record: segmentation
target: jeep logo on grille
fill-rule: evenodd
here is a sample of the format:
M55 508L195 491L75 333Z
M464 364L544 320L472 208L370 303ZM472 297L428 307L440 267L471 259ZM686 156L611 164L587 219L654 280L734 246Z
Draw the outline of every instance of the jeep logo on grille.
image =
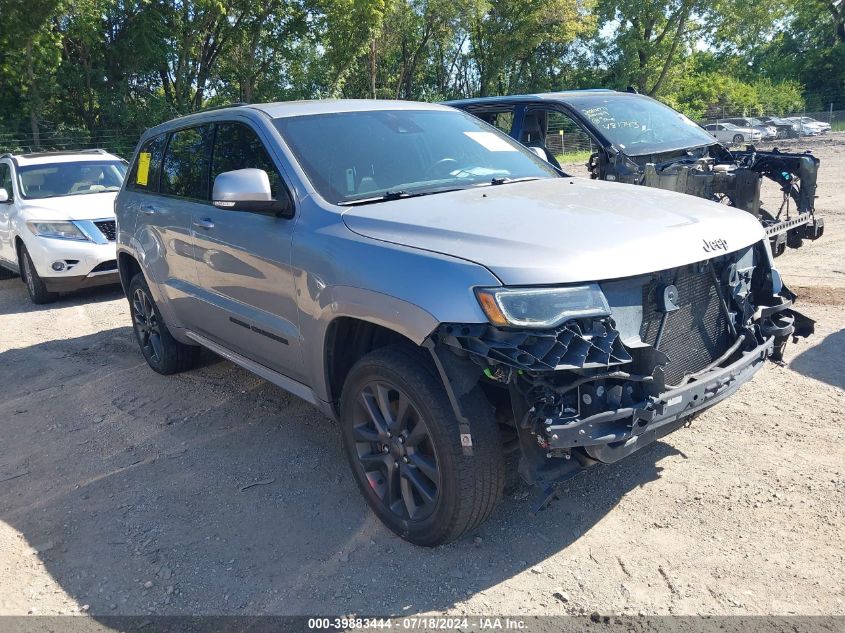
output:
M703 250L708 253L713 251L722 250L727 252L728 246L726 240L719 238L721 239L709 240L703 240Z

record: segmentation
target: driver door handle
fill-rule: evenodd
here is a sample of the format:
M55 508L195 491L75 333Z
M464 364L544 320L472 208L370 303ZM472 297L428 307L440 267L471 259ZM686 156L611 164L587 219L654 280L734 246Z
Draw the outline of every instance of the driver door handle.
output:
M155 215L157 212L156 208L150 205L141 205L140 210L144 215Z
M208 230L214 228L215 224L211 219L207 218L203 218L201 219L194 219L192 224L196 227Z

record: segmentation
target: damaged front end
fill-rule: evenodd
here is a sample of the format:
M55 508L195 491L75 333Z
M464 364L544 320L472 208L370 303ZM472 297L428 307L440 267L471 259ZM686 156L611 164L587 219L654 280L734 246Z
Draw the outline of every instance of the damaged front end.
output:
M460 422L462 444L467 454L472 452L472 422L461 413L461 398L479 385L496 408L500 422L510 427L521 454L519 470L523 478L550 493L553 486L594 463L613 463L686 423L691 417L732 394L761 368L767 358L779 359L789 338L811 335L815 323L791 309L794 296L781 282L763 242L740 251L673 269L598 284L609 308L608 314L571 319L552 328L510 327L488 324L442 324L427 341Z
M776 148L771 151L759 151L752 146L742 151L729 151L718 144L707 148L699 148L700 156L693 150L661 156L631 157L619 156L633 165L617 170L616 180L674 191L726 203L749 212L761 222L770 241L772 251L775 256L782 254L787 247L799 248L805 239L816 240L824 234L824 219L816 216L814 207L820 160L808 152L800 153L781 152ZM776 205L765 209L761 203L761 185L765 177L780 187L781 199Z

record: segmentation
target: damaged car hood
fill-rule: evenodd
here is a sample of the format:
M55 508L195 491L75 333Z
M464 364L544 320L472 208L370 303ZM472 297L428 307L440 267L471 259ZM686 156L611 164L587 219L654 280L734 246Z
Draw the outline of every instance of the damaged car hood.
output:
M356 207L346 210L341 217L350 230L370 238L458 257L485 266L506 285L557 284L620 278L677 267L741 249L765 238L763 228L751 214L727 206L668 191L576 178L556 178L477 188Z

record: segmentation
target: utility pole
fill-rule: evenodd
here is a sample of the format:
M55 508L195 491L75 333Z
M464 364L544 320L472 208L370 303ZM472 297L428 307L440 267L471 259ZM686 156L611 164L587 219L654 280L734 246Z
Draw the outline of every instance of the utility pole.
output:
M372 99L376 99L376 66L377 68L376 59L376 39L374 33L371 45L371 57L370 80L371 84L370 89Z
M832 124L832 117L833 107L833 103L830 103L829 115L829 119L828 123L831 124Z

